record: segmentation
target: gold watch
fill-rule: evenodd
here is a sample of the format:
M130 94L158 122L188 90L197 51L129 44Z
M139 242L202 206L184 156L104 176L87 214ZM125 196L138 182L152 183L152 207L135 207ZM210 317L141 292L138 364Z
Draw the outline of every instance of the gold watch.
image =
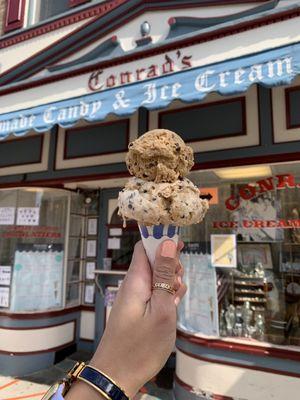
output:
M54 396L59 396L60 395L62 399L63 399L65 395L66 395L70 388L72 383L76 380L79 374L85 367L85 363L81 362L77 362L72 369L68 372L66 377L61 381L52 385L42 399L43 400L50 400L54 398ZM58 400L59 398L60 397L56 397L57 399Z

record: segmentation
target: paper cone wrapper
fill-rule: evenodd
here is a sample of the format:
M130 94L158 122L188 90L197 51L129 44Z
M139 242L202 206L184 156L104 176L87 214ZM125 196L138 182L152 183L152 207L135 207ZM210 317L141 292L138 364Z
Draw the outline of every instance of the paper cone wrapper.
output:
M177 245L179 238L179 227L172 225L163 225L145 226L139 224L139 228L141 235L142 240L145 250L151 266L153 269L155 259L156 251L159 245L166 240L173 240Z

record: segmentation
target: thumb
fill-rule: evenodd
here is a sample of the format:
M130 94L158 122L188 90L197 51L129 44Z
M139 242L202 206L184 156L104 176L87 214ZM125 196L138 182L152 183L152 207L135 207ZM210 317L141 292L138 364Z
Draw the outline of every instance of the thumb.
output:
M177 249L177 245L174 241L170 240L166 240L157 249L155 261L153 271L153 284L158 283L165 283L169 285L173 288L174 283L175 279L176 270L178 263ZM155 289L153 292L153 296L160 296L172 298L171 294L161 289Z

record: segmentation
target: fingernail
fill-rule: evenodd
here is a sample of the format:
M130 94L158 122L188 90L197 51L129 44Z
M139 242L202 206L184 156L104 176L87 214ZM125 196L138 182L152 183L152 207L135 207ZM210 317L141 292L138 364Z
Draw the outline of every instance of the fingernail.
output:
M182 282L182 279L179 275L178 277L178 282L181 286Z
M162 257L175 258L176 256L177 251L177 247L175 243L172 241L168 240L164 242L163 243L161 249L161 255Z
M180 298L178 297L176 297L174 301L176 306L178 306L180 302Z

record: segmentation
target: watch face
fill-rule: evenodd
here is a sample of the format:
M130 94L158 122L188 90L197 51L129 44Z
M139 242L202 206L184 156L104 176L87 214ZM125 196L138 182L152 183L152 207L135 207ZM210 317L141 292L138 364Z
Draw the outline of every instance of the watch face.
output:
M62 390L61 387L64 387L64 384L61 384L57 383L53 385L44 396L42 399L42 400L46 400L55 399L55 395L59 393L61 393Z

